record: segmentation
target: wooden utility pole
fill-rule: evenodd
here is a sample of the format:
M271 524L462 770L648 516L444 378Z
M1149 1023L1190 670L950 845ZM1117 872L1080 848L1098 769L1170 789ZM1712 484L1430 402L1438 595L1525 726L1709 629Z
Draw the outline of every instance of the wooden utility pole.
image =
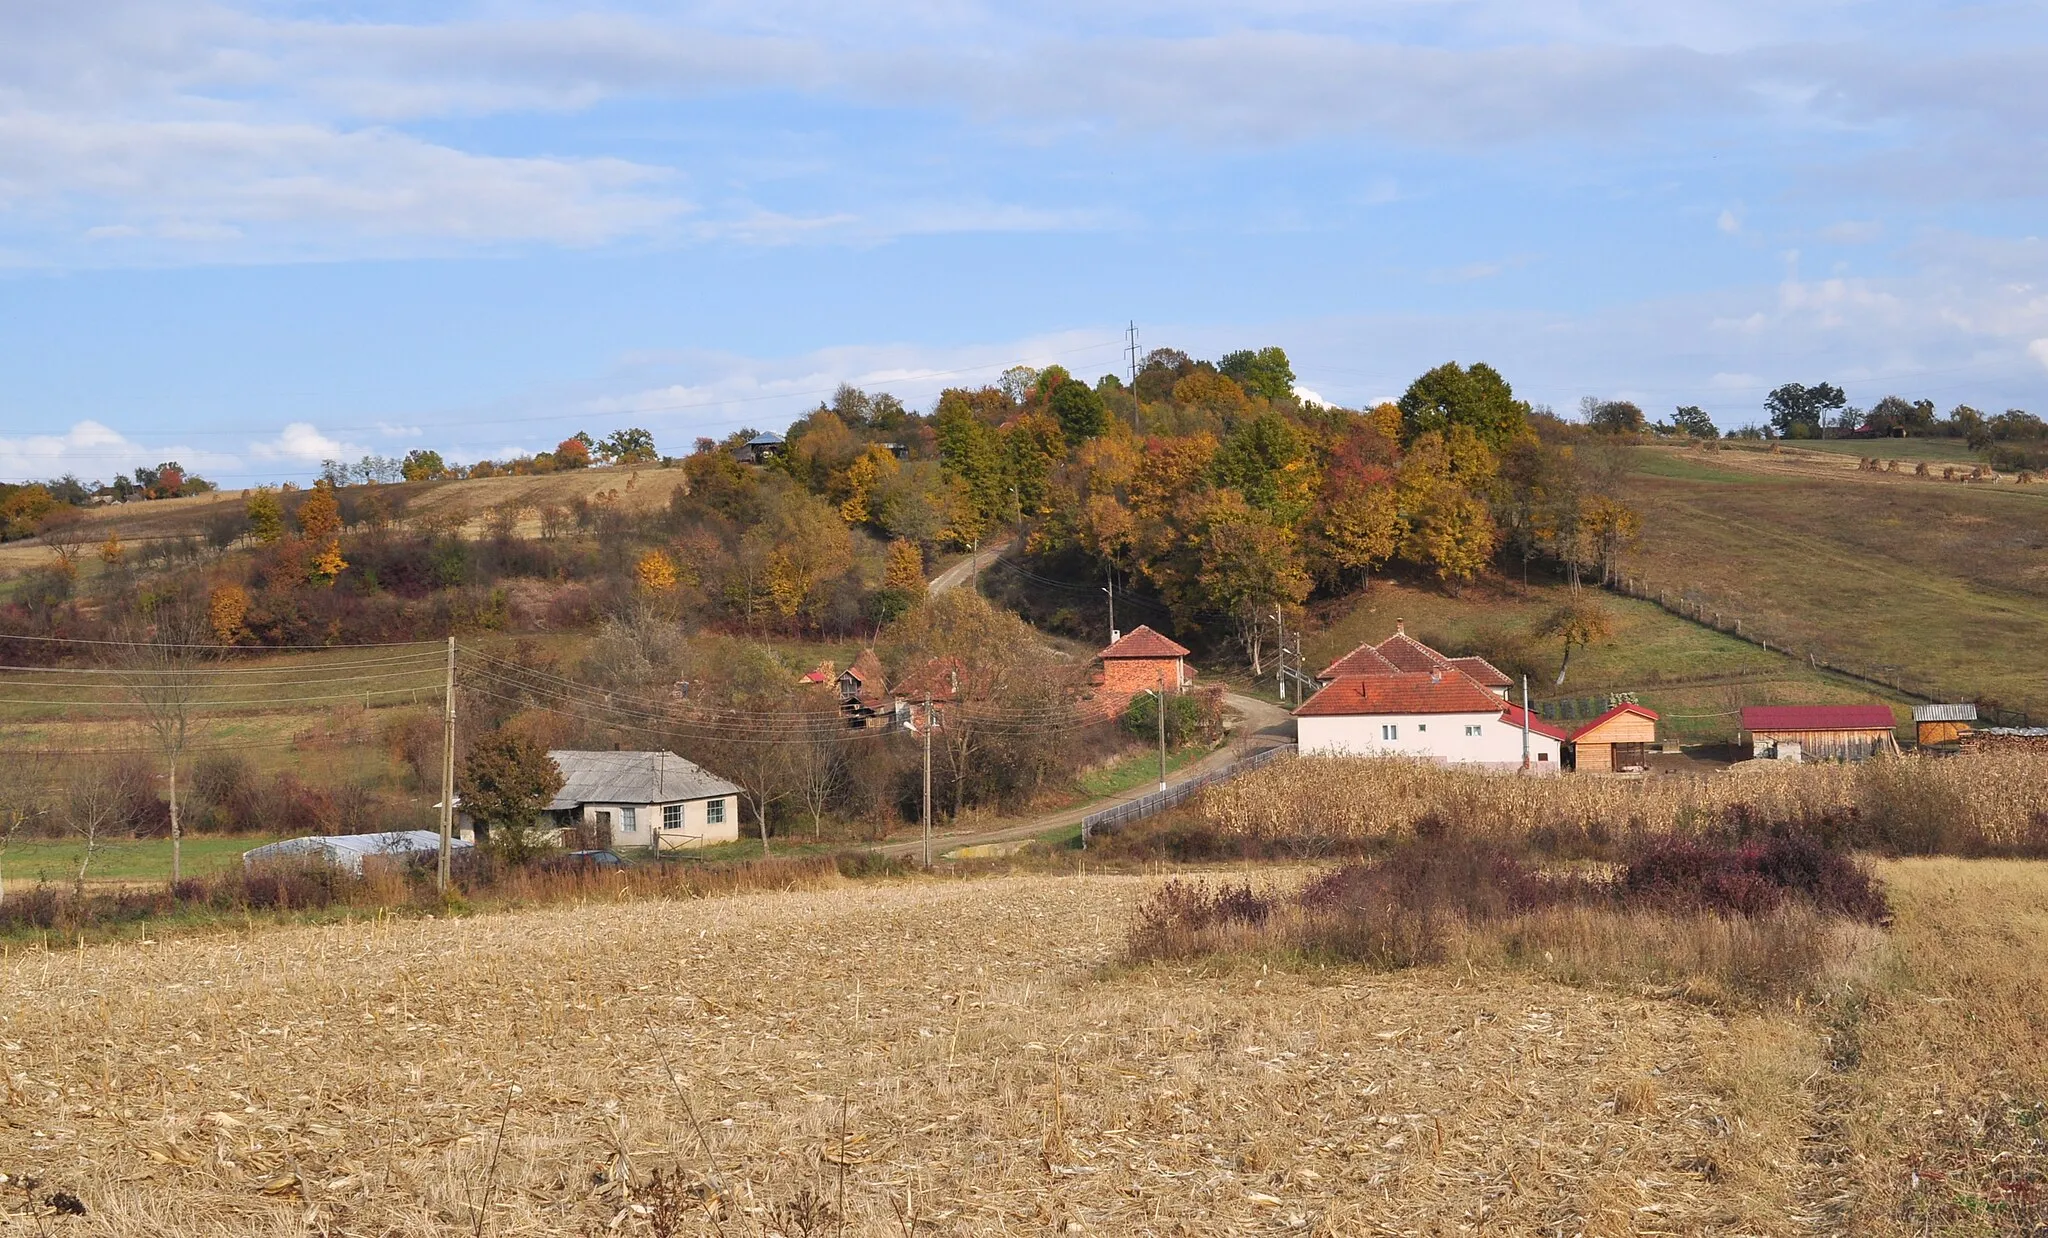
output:
M926 868L930 868L933 862L932 851L932 734L934 727L934 718L931 693L927 692L925 699L922 796L923 863Z
M1167 705L1163 669L1159 672L1157 700L1159 757L1159 792L1165 793L1167 782L1166 716Z
M444 693L444 739L442 759L442 793L439 822L440 834L436 884L437 891L445 894L450 884L454 807L454 763L456 714L455 691L456 661L456 638L451 634L447 641L447 654Z
M1522 677L1522 714L1521 721L1522 743L1522 761L1521 768L1524 773L1529 772L1531 765L1528 678L1525 673Z

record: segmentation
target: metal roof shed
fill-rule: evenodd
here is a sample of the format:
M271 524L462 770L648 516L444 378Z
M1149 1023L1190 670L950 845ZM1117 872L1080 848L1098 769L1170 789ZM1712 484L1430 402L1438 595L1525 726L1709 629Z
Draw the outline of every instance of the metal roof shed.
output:
M440 833L428 829L371 834L297 837L258 847L242 853L245 868L281 863L325 863L354 874L361 874L366 859L379 856L404 861L420 854L437 852L440 845ZM467 848L472 844L459 840L452 840L453 848Z

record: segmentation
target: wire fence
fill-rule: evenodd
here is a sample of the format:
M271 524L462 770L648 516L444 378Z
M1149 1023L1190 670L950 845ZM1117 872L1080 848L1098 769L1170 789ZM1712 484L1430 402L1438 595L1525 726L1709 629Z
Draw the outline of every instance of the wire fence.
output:
M1273 746L1209 772L1089 815L1080 822L1083 848L1097 831L1113 832L1128 823L1148 818L1186 803L1205 788L1262 767L1295 752L1295 746L1291 743Z
M2033 724L2026 708L2013 708L1977 692L1935 682L1912 674L1903 665L1871 663L1838 656L1804 641L1784 640L1761 629L1756 623L1686 590L1673 590L1647 578L1623 574L1606 585L1614 592L1656 604L1666 611L1760 646L1766 652L1776 651L1788 657L1806 661L1809 667L1885 688L1900 695L1928 702L1975 703L1980 717L1992 725L2029 727Z

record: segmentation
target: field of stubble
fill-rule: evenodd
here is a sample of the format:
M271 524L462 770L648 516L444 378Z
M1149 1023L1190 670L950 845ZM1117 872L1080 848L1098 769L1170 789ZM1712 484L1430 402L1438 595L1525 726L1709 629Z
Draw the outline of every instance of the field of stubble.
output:
M1125 970L1114 963L1143 878L1091 877L874 885L681 903L598 904L454 921L399 921L13 956L0 969L0 1040L7 1076L0 1170L77 1196L85 1216L8 1217L16 1232L100 1234L640 1234L673 1220L679 1233L803 1233L806 1196L817 1233L869 1233L1788 1233L1813 1187L1801 1155L1812 1040L1784 1019L1483 974L1264 971L1258 964ZM628 1186L659 1170L680 1175L689 1197L657 1218Z

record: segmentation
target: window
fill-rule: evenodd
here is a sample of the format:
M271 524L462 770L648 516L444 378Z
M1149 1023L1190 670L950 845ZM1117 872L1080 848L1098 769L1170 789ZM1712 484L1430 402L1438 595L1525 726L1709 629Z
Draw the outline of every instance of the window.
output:
M1398 727L1394 724L1383 724L1382 729L1382 739L1389 742L1396 741L1398 737Z
M722 824L725 820L725 811L726 803L724 799L717 799L706 802L706 824Z
M1465 725L1464 730L1465 737L1479 737L1482 733L1482 729L1480 725Z
M1416 729L1418 733L1426 733L1427 729L1427 723L1423 724L1417 724Z
M1548 753L1539 753L1536 759L1540 762L1547 762L1549 758Z
M621 814L620 828L623 833L637 833L637 810L633 807L625 807L620 810Z
M680 830L683 825L683 808L680 804L663 805L662 829L667 830Z

